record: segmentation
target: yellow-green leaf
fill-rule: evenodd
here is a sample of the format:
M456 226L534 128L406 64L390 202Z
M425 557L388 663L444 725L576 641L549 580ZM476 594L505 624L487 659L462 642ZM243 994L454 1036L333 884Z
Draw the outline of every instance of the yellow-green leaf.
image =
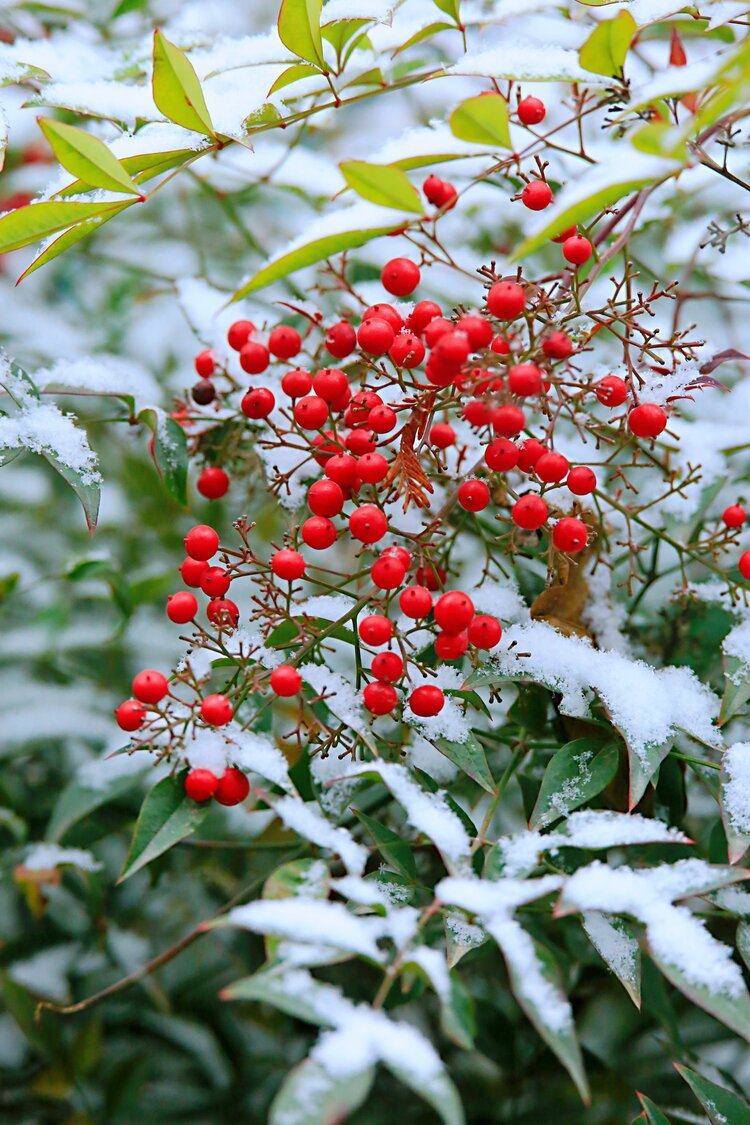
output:
M467 99L454 109L449 119L449 124L452 134L462 140L472 143L510 148L511 143L508 125L508 106L504 97L496 92L478 95Z
M622 71L625 59L632 40L637 30L637 24L629 12L623 11L611 20L603 20L594 30L579 50L579 61L581 66L590 72L607 76L619 75Z
M311 64L303 63L296 63L285 69L272 85L268 91L269 95L287 86L304 78L320 75L320 70Z
M92 217L65 231L44 248L20 276L15 284L18 284L32 273L57 257L71 246L81 241L98 230L105 223L112 219L121 211L133 205L130 201L118 204L105 215Z
M382 165L372 164L362 161L348 161L340 164L341 171L348 185L362 198L379 205L423 214L423 206L418 192L401 169L393 165Z
M153 64L153 95L155 104L171 121L188 129L213 136L214 130L198 77L187 56L157 30L154 35Z
M112 212L123 208L123 203L41 202L11 211L0 217L0 253L6 253L31 244L51 234L88 219L107 216Z
M302 59L320 66L324 65L323 47L320 24L322 0L282 0L278 18L278 34L283 44L293 53Z
M39 118L39 125L60 164L69 172L90 186L112 191L140 195L140 190L108 147L98 138L81 129L50 118Z

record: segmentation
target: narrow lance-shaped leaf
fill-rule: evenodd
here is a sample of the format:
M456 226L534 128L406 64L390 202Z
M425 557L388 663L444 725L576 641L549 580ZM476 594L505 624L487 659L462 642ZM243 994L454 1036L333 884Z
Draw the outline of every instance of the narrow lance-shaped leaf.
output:
M354 813L371 835L384 859L400 874L413 883L416 877L416 866L409 843L377 819L355 809Z
M454 109L449 118L449 126L454 136L467 142L508 148L512 147L508 124L508 103L502 95L494 93L478 95L467 99Z
M278 18L278 34L283 44L298 57L311 63L324 66L323 46L320 25L322 0L282 0Z
M33 204L13 210L0 217L0 253L6 253L31 244L56 232L93 218L104 218L128 205L121 202L103 203L63 202L52 201Z
M603 745L600 738L581 738L569 743L554 755L547 766L530 820L530 828L544 827L595 797L611 782L617 771L619 756L617 745L613 743Z
M603 20L594 30L579 50L579 62L583 68L593 73L608 76L615 76L621 73L628 50L637 29L637 24L629 12L623 11L611 20Z
M643 1108L643 1112L637 1120L643 1119L648 1125L670 1125L670 1121L654 1102L643 1094L639 1093L637 1095Z
M339 166L348 185L362 198L379 205L423 214L423 206L417 189L412 185L405 172L393 165L383 165L371 164L364 161L347 161Z
M750 742L736 743L725 752L721 766L719 799L722 820L727 838L730 862L735 863L741 860L750 845L750 803L746 797L748 771L747 764L750 759Z
M675 1069L688 1085L704 1109L712 1125L750 1125L750 1106L745 1099L733 1092L708 1080L690 1068L675 1063Z
M187 442L185 432L178 422L159 408L147 408L140 412L138 419L150 428L154 436L153 455L168 491L178 503L185 505L187 501L187 467L188 463Z
M374 1076L374 1067L368 1066L357 1072L334 1077L312 1058L308 1058L291 1070L286 1077L270 1109L269 1125L329 1125L343 1120L365 1100L370 1090Z
M609 968L619 980L636 1006L641 1007L641 979L642 975L640 946L632 923L616 916L597 911L583 913L582 920L583 927L592 944Z
M451 742L446 739L437 739L435 743L438 750L489 793L496 793L496 785L488 766L484 749L476 738L471 734L462 743Z
M154 102L164 115L177 124L191 130L209 135L214 135L213 125L197 75L187 56L157 30L154 35L153 60L153 78L152 82Z
M160 781L146 796L136 823L131 844L119 881L128 878L193 832L205 817L208 810L206 805L201 806L186 796L182 779L170 776Z
M108 147L98 138L79 128L48 118L39 118L39 124L55 155L65 169L88 185L102 189L139 195L140 190Z
M19 277L16 284L20 284L25 278L63 253L69 248L93 234L105 223L116 217L122 210L133 206L133 202L126 201L113 207L105 216L94 216L64 231L52 241L47 243L42 250Z

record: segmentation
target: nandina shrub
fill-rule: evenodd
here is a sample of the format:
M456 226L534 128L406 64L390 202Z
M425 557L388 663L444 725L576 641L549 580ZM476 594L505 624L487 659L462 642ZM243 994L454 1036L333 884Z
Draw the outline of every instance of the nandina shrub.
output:
M33 1120L222 1120L234 1113L283 1125L351 1120L478 1121L684 1121L741 1122L750 1116L738 1067L750 1029L745 851L750 843L746 518L743 494L748 466L741 327L731 317L733 267L747 230L733 192L741 197L747 29L737 12L607 11L561 2L543 19L439 2L429 21L329 4L283 0L276 35L236 42L166 26L146 53L149 9L115 40L107 88L65 89L43 77L50 53L32 38L7 45L12 79L40 87L32 101L97 119L86 127L50 116L39 122L61 171L41 201L0 217L0 247L9 253L48 237L22 275L107 238L132 205L154 246L174 225L166 199L176 178L212 236L204 277L174 282L189 323L178 335L174 401L156 406L117 369L73 358L34 373L6 361L0 443L11 460L22 447L41 455L75 488L93 532L103 480L84 430L41 393L77 390L114 398L98 441L125 486L128 515L109 531L109 556L72 559L66 582L102 581L122 618L103 667L86 673L105 692L131 681L107 725L117 752L67 775L58 762L6 787L15 902L4 981L14 1068L8 1101ZM276 129L288 144L257 174L264 187L303 151L301 194L319 206L309 170L333 121L341 122L333 204L270 254L257 249L276 235L263 196L234 183ZM361 102L419 119L410 88L435 88L441 117L362 158ZM146 1061L146 1093L129 1072L146 1036L170 1046L161 1074ZM161 554L165 575L132 578L144 551ZM160 625L140 629L135 606L151 602L164 608ZM116 421L143 439L129 468ZM571 46L539 47L546 19ZM256 256L250 278L229 227ZM714 183L714 219L696 219ZM246 70L256 67L264 93L248 92ZM98 745L80 713L81 740Z

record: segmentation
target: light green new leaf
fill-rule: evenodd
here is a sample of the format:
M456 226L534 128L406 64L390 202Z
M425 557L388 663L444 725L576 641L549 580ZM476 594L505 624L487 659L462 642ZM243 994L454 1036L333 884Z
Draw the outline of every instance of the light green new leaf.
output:
M300 58L322 67L324 63L324 57L320 23L322 0L282 0L278 18L278 34L283 44L294 54Z
M298 63L290 66L282 72L270 88L268 92L269 96L275 92L304 78L312 77L320 74L320 70L311 64L303 63Z
M458 24L459 18L459 12L460 0L433 0L433 2L437 8L454 19Z
M359 196L378 205L423 214L423 206L418 192L401 169L393 165L382 165L372 164L362 161L346 161L339 166L347 183Z
M185 432L177 421L160 408L145 408L138 416L139 421L146 424L154 435L154 457L167 489L176 501L183 506L187 504L187 473L188 463L187 440Z
M152 85L154 102L164 115L175 123L193 131L213 136L214 129L197 74L186 55L157 30L154 35Z
M594 30L579 50L579 62L584 69L590 72L607 76L615 76L621 74L628 49L637 30L637 24L629 12L623 11L611 20L603 20Z
M617 745L613 743L602 745L602 739L586 737L568 743L552 757L546 769L529 823L532 829L545 827L596 796L611 782L617 771L619 756Z
M102 189L139 195L140 190L107 146L98 138L81 129L50 118L38 118L39 125L59 162L65 169L88 185Z
M643 1108L643 1113L638 1120L643 1119L649 1125L670 1125L670 1121L654 1102L643 1094L636 1093Z
M44 248L31 263L18 279L17 285L28 276L60 255L71 246L76 244L97 231L102 225L112 219L123 210L132 206L134 202L126 201L116 206L104 217L94 216L65 231L51 242L47 243Z
M743 1098L731 1091L710 1081L687 1067L675 1063L675 1069L689 1086L695 1096L703 1107L712 1125L750 1125L750 1106Z
M486 93L469 98L454 109L449 118L449 126L454 136L467 142L508 148L512 147L508 124L508 103L502 95L495 93Z
M146 796L136 823L129 851L118 883L128 878L193 832L204 819L208 810L207 805L199 805L185 795L183 780L169 776L158 783Z
M109 203L55 202L41 202L16 209L0 217L0 253L6 253L31 244L56 232L93 218L104 218L128 205L121 202Z

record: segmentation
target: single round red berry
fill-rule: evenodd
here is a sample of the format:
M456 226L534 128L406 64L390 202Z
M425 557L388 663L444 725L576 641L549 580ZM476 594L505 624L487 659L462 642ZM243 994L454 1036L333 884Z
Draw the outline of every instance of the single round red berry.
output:
M591 242L582 235L574 234L565 240L562 245L563 255L567 261L574 265L580 265L588 261L594 251Z
M468 314L459 318L456 326L459 332L467 337L471 350L475 352L487 347L491 344L493 337L493 330L491 324L483 316Z
M128 732L135 731L141 727L145 721L146 717L146 713L141 703L135 699L129 699L120 704L115 711L116 722L121 729Z
M229 589L232 580L230 575L224 568L217 566L209 567L203 575L201 581L201 588L203 592L213 599L218 598L223 598Z
M393 555L384 554L372 564L370 574L373 582L378 588L386 590L396 589L404 581L406 569L400 559Z
M426 586L418 585L412 585L404 589L399 598L399 607L405 615L413 619L417 619L427 616L432 608L432 596L430 591Z
M627 416L628 427L635 436L646 438L655 438L661 434L667 425L667 417L665 412L659 405L647 403L634 407Z
M431 319L424 331L424 340L427 348L432 349L436 346L439 340L445 335L452 333L454 329L452 322L440 316Z
M468 631L461 631L463 632L453 635L442 633L438 634L435 639L434 645L437 656L442 660L455 660L464 655L468 647Z
M394 652L387 651L378 654L372 659L371 669L373 674L379 682L392 683L399 679L402 675L404 670L404 665L401 656Z
M503 335L498 335L494 337L490 346L493 352L500 355L510 355L510 345L507 339Z
M740 557L738 561L738 567L741 574L746 580L750 579L750 551L745 551Z
M434 448L443 449L450 447L456 443L456 435L455 431L451 425L447 423L433 423L430 428L427 440Z
M295 421L301 428L311 430L318 430L326 423L329 413L328 403L322 398L316 395L309 395L298 400L293 409L293 416Z
M547 452L546 447L536 439L530 438L524 440L518 448L518 467L522 472L529 473L533 470L538 461L543 454Z
M514 437L522 431L525 425L525 416L520 408L512 404L508 404L497 408L492 415L492 425L495 432L504 437L509 438Z
M366 544L371 544L379 541L387 531L387 518L382 510L373 505L365 504L356 509L349 518L349 528L353 537Z
M602 404L611 407L616 407L625 402L628 394L628 387L624 380L617 376L613 375L607 375L594 385L594 391L597 398Z
M365 353L375 356L380 356L388 352L395 340L395 333L391 325L386 320L374 317L362 322L357 333L357 340L360 347Z
M534 211L539 211L544 209L552 202L553 196L552 190L546 182L541 180L533 180L525 185L521 194L521 200L526 207Z
M468 627L468 640L474 646L481 649L491 649L498 644L502 636L502 628L497 619L490 615L476 615Z
M281 385L283 392L289 397L294 399L301 398L309 394L312 388L313 384L312 376L306 371L300 368L294 368L284 374L282 378Z
M208 801L216 793L219 782L218 778L212 771L202 768L190 769L186 776L184 784L186 795L193 800L200 802Z
M199 588L202 576L208 567L208 562L204 560L199 560L187 557L182 564L180 568L180 573L185 584L194 588Z
M420 717L435 717L443 708L445 701L444 693L439 687L431 685L423 685L413 690L409 698L409 704L413 713Z
M250 784L245 774L233 767L229 767L224 772L222 776L218 781L218 786L214 795L215 800L221 805L229 807L239 804L247 798L250 790Z
M235 628L239 619L239 609L235 602L230 599L222 598L213 598L208 604L206 608L206 614L210 622L218 627L225 628Z
M286 698L298 694L302 685L302 678L298 670L291 665L283 664L277 667L271 672L270 685L273 692L278 696Z
M328 460L335 455L340 453L340 443L331 430L326 430L321 433L314 435L310 441L310 445L317 451L314 455L314 459L318 465L325 466Z
M460 485L457 493L459 505L466 510L472 512L478 512L483 510L490 504L490 489L484 481L472 479L464 482Z
M531 397L539 394L542 390L543 374L541 370L535 363L525 363L512 366L508 372L508 386L511 393L523 397Z
M368 307L362 315L362 321L373 319L381 319L387 321L393 329L394 335L403 329L404 323L403 319L394 306L386 302L379 302Z
M559 520L555 525L552 532L552 539L555 547L559 550L566 553L577 553L584 549L587 543L588 533L587 527L581 520L574 517L566 517Z
M484 458L487 465L491 470L504 472L513 469L518 464L519 456L519 448L506 438L498 438L485 448Z
M417 583L423 585L430 591L438 591L444 587L447 575L446 571L442 566L425 565L417 568L415 575L415 579Z
M337 535L336 528L329 518L319 516L313 516L303 522L300 531L302 539L313 550L325 550L335 542Z
M442 595L435 604L434 611L435 622L442 631L450 635L461 632L468 627L475 613L473 602L465 593L458 591L452 591Z
M261 343L254 341L248 341L241 350L239 356L240 365L244 371L250 374L259 374L266 370L270 361L270 357L268 349Z
M569 462L562 454L551 452L545 452L537 459L534 469L536 475L543 483L557 483L565 478L569 470Z
M227 473L222 469L216 466L209 466L204 469L198 478L197 485L198 491L205 497L209 499L218 499L224 496L229 489L230 479Z
M345 445L348 451L359 457L375 451L376 446L376 442L372 433L369 429L359 427L350 431L345 440Z
M306 566L304 558L300 553L292 549L282 549L274 553L271 559L271 569L276 576L284 580L291 581L299 579L304 575Z
M389 467L388 462L382 454L376 453L368 453L358 459L357 466L359 475L362 481L368 484L377 484L383 481L388 473Z
M500 319L509 320L515 319L523 310L526 304L525 294L522 286L514 282L500 281L492 285L487 295L487 306L492 314Z
M346 321L340 321L330 327L326 333L324 343L327 350L334 358L342 359L351 354L356 345L356 332L351 324Z
M370 615L365 617L359 622L358 629L360 638L364 643L374 646L379 646L388 642L393 637L393 627L389 619L382 615Z
M343 487L352 487L358 479L357 459L347 454L340 453L331 457L325 462L324 471L326 477Z
M519 119L523 125L535 125L540 123L546 117L546 106L542 100L533 96L527 96L519 102L517 111Z
M743 525L746 519L746 512L740 505L736 504L726 508L722 514L722 519L725 525L729 528L735 529Z
M432 301L422 301L417 303L407 319L406 324L410 331L420 335L432 320L438 317L441 317L442 311L439 305Z
M408 551L402 546L393 545L383 550L383 555L394 556L399 560L406 571L412 566L412 558Z
M341 487L334 481L330 479L317 481L309 487L307 498L308 506L315 516L331 517L339 514L343 508L344 500L344 494Z
M488 425L492 419L493 413L491 407L487 403L480 399L471 399L464 405L462 413L465 420L471 425L475 427L482 427Z
M374 432L378 434L382 434L390 432L395 428L398 422L398 417L395 411L390 407L383 405L379 405L370 410L366 420L369 427Z
M365 708L372 714L376 716L382 716L391 713L398 704L398 694L391 684L379 681L373 681L364 688L362 697Z
M198 602L194 595L186 591L173 594L168 596L166 612L169 619L173 622L179 624L184 624L193 620L198 610Z
M192 558L201 561L210 559L218 550L220 540L217 531L208 525L197 525L190 530L184 541L187 554Z
M396 336L388 354L396 366L411 369L418 367L424 359L425 353L425 347L421 339L412 332L403 332Z
M566 484L569 490L575 495L586 495L591 493L597 488L597 479L595 474L588 466L578 466L570 470L566 480Z
M227 339L230 346L233 350L240 351L248 341L250 336L255 332L255 326L250 320L238 320L231 325L227 334Z
M527 494L516 501L511 511L511 517L515 525L525 530L537 530L546 522L548 515L548 509L544 500L536 494Z
M213 374L215 370L215 362L213 354L210 349L205 349L197 354L194 359L194 366L197 373L202 379L209 379Z
M333 403L345 393L348 388L348 381L344 372L335 368L323 368L313 376L313 388L316 395L327 403Z
M166 677L156 670L148 669L138 673L133 680L132 685L133 695L142 703L155 704L161 701L168 692L168 682Z
M557 359L566 359L572 354L574 347L572 340L565 331L554 331L542 341L542 349L544 353L548 358Z
M224 694L210 694L203 699L200 710L202 719L208 724L214 726L223 726L230 722L234 713L232 704Z
M385 289L395 296L402 297L410 295L418 286L421 276L419 268L415 263L406 258L394 258L385 265L381 273L381 281Z
M292 327L285 325L280 325L270 332L268 343L268 349L276 357L282 359L290 359L298 354L302 345L301 337L298 331Z
M577 227L574 225L566 228L557 235L550 240L557 244L562 244L577 233Z
M241 409L245 416L252 420L261 420L267 418L275 406L275 398L270 388L263 387L249 390L241 399Z

